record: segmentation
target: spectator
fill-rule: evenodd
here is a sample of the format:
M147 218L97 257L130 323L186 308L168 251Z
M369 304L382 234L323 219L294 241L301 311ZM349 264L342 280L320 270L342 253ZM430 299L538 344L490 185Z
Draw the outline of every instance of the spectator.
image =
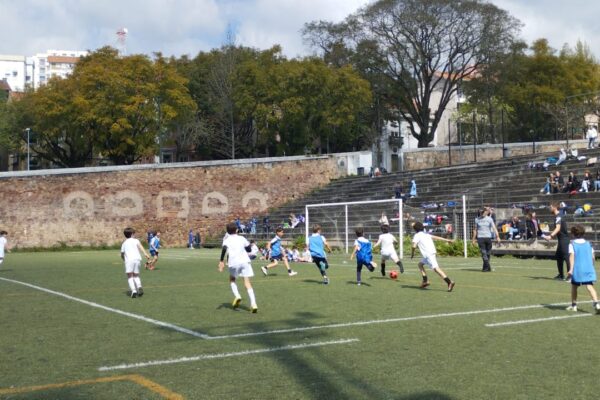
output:
M379 224L383 226L385 225L389 226L389 222L387 216L386 217L385 212L382 212L381 217L379 220Z
M244 233L245 231L245 227L247 227L243 224L242 224L240 219L239 216L235 219L235 223L237 227L239 233Z
M588 140L588 149L596 148L595 147L595 143L597 139L598 135L598 132L595 125L590 125L586 133L586 137Z
M250 233L253 235L257 234L256 233L257 223L257 219L254 215L249 222Z
M596 176L594 183L594 191L600 191L600 169L597 169Z
M412 198L417 197L417 185L415 179L411 180L411 186L409 194L411 199Z
M194 236L193 231L191 228L188 233L188 248L193 250L194 246Z
M197 231L195 237L195 247L199 249L201 248L201 236L199 231Z
M263 219L263 231L264 233L268 238L270 229L269 217L267 216L266 215Z
M293 214L294 213L290 214L290 226L292 229L296 227L298 225L299 221L297 217Z
M579 181L574 173L574 172L571 171L568 178L563 190L563 192L570 193L577 192L577 189L578 191L580 185Z
M592 178L590 173L589 171L585 171L584 175L581 182L581 188L578 190L581 192L588 192L591 185Z
M556 163L556 166L560 165L563 162L567 159L567 154L564 148L561 148L560 150L559 157Z
M306 244L304 250L299 258L299 262L306 262L311 263L312 261L312 257L308 247Z
M552 183L554 180L554 175L553 173L549 173L551 174L546 178L546 182L544 186L539 192L547 195L551 194L552 190Z
M527 214L526 219L526 239L538 238L541 237L542 233L539 222L536 215L536 211L532 211Z
M514 215L509 223L509 230L508 232L509 236L509 240L517 239L521 239L519 227L520 221L518 217Z
M552 184L551 183L552 189L552 193L558 193L562 191L564 185L564 181L560 173L560 171L556 171L554 175L554 178Z

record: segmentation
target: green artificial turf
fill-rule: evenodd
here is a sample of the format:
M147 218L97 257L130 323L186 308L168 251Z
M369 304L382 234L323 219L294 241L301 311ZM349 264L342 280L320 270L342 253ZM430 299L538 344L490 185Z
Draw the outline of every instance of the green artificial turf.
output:
M447 293L445 282L429 271L431 286L422 291L415 260L405 259L406 273L393 280L363 270L363 286L356 286L354 263L342 254L330 255L330 286L323 285L316 267L311 264L291 264L300 274L289 278L283 266L275 268L270 276L264 277L259 268L265 262L255 261L253 283L260 312L250 313L243 283L238 284L244 300L240 309L232 310L227 274L217 272L218 250L164 249L156 270L141 272L145 295L137 299L128 298L126 281L118 251L9 253L0 268L0 278L15 280L59 292L72 297L219 338L206 339L8 281L0 279L0 399L161 399L173 393L191 399L591 399L600 393L596 371L600 361L597 345L600 316L594 316L587 291L580 289L580 311L577 315L563 310L570 299L570 284L551 279L556 273L553 260L492 259L493 273L481 273L479 259L439 258L440 265L457 284L453 293ZM98 368L163 360L180 360L184 357L201 357L185 362L102 371ZM101 381L97 379L134 375L161 386L144 386L138 378ZM524 324L489 327L485 324L545 319Z

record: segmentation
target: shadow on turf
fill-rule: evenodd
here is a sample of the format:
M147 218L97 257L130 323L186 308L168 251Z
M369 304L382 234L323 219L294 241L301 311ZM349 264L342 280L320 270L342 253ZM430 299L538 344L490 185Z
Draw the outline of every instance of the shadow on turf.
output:
M546 280L562 282L562 280L558 280L552 277L543 276L545 277L537 276L530 276L527 278L535 280Z

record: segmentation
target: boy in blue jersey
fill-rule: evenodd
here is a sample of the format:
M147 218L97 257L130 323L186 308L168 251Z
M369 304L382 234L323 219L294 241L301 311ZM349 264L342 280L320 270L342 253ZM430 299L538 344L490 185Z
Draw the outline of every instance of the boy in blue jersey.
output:
M355 231L357 238L354 243L354 249L350 259L352 260L356 254L357 266L357 270L356 274L357 278L357 285L361 285L361 277L362 267L365 266L371 272L373 272L376 266L376 263L372 261L372 245L370 241L363 237L364 233L364 229L362 227L358 227Z
M268 269L276 267L282 259L287 269L289 277L297 275L297 272L293 271L290 267L285 253L285 248L282 246L281 241L284 234L283 228L279 227L276 230L276 234L274 238L267 244L267 248L270 253L270 259L271 263L269 265L261 267L261 270L266 277L268 274Z
M571 232L575 239L569 245L569 251L570 265L567 278L571 278L571 296L572 302L571 306L567 307L567 311L577 311L577 293L579 286L585 286L590 294L593 301L593 306L597 313L600 313L600 305L596 291L593 284L596 280L596 274L594 266L594 251L591 244L583 238L585 233L585 228L579 224L571 228Z
M326 240L324 236L321 235L321 226L317 224L313 226L313 234L309 238L309 250L313 261L316 265L320 272L323 278L323 283L328 285L329 281L325 271L329 268L328 263L326 258L325 249L329 252L331 252L331 249Z
M149 251L152 259L145 263L145 268L150 270L154 270L159 257L160 239L160 231L156 231L154 235L150 241L149 247Z

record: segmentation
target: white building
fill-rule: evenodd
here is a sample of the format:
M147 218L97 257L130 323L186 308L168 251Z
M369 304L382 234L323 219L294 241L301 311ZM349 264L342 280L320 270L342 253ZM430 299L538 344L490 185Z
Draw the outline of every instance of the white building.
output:
M0 55L0 80L5 80L13 91L18 91L16 92L24 91L26 85L32 77L27 75L26 70L26 57L17 55Z
M45 53L39 53L32 57L33 63L33 77L34 87L36 88L47 83L49 79L56 76L64 78L72 72L75 65L81 57L85 56L89 53L85 51L53 50L49 50Z

